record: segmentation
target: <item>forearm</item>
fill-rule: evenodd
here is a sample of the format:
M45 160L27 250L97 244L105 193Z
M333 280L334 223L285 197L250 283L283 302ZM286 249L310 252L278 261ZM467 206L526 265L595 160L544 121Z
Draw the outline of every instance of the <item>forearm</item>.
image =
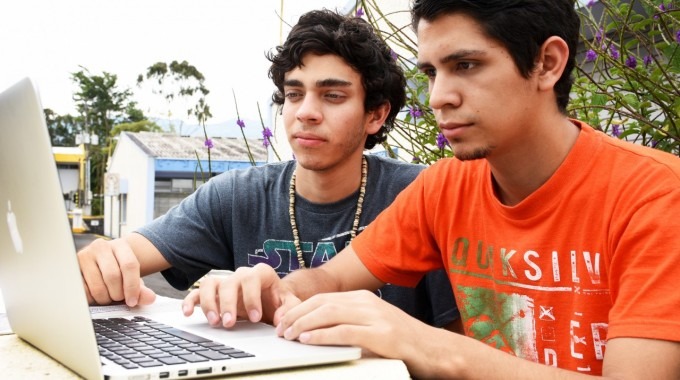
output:
M281 284L285 287L301 300L305 300L316 294L339 291L339 285L336 280L332 278L324 271L319 268L312 269L301 269L293 272L284 277Z
M136 233L131 233L122 238L129 246L139 263L141 276L145 276L154 273L170 268L170 265L160 252L147 238L140 234Z
M593 377L544 365L510 355L474 339L444 330L427 326L424 336L413 337L418 341L411 344L404 342L399 358L403 360L414 377L431 378L490 379L587 379Z
M423 335L405 337L396 357L403 360L414 377L433 378L488 379L559 379L591 379L595 376L545 365L511 355L472 338L429 326L425 327ZM680 375L680 343L660 340L636 338L616 338L608 342L603 367L602 379L630 380L643 378L658 379L678 379Z
M324 265L320 267L312 269L304 269L298 270L283 278L283 284L299 298L305 300L316 294L364 289L369 290L375 290L385 284L371 274L371 272L364 266L350 246L348 246L335 257Z

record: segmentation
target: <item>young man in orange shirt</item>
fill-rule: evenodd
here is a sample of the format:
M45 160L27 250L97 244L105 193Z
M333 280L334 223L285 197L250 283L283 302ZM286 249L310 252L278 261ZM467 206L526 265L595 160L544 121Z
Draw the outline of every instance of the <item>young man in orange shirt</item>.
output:
M319 269L297 271L281 281L264 265L239 271L232 278L215 282L184 300L187 314L200 299L202 309L221 313L224 327L232 326L237 315L276 309L273 321L283 337L309 344L356 344L385 357L402 359L415 377L510 379L580 378L587 374L619 379L679 379L680 371L680 295L676 284L680 276L680 159L663 152L617 140L565 115L580 24L572 0L415 0L412 12L418 39L418 65L429 78L430 102L441 130L453 148L456 158L442 160L424 171L348 248ZM388 283L413 286L427 270L446 268L461 314L464 336L428 327L363 291Z

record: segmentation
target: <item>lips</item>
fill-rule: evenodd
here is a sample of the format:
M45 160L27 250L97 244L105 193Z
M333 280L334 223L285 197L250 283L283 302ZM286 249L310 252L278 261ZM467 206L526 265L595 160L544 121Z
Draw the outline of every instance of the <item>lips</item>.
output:
M292 136L301 146L305 146L310 147L322 144L325 140L325 139L315 134L302 132L301 133L297 133Z
M439 123L439 128L443 130L445 129L449 130L454 129L466 127L468 127L472 125L471 123L451 122L443 122Z
M466 130L472 126L472 123L448 122L443 122L438 124L441 132L447 140L452 141L458 138L462 137Z

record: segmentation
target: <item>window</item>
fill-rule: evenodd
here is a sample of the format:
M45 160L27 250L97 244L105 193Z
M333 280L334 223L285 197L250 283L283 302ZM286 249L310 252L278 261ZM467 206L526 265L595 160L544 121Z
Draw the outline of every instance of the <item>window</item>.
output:
M127 222L127 193L121 193L120 196L119 200L119 204L120 224L126 224Z

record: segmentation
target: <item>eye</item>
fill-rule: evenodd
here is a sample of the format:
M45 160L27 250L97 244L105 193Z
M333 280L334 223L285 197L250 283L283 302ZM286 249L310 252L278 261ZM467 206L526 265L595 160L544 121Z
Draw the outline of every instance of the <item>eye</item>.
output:
M286 91L284 95L287 102L288 101L294 102L300 99L304 95L300 92L298 91L294 91L288 90L290 91Z
M437 72L435 68L431 67L427 68L424 68L420 71L423 73L429 78L433 78L435 77Z
M460 70L470 70L476 67L477 67L477 63L473 62L469 62L465 61L466 62L460 62L457 64L457 68Z
M338 102L343 100L347 97L342 93L334 92L329 92L324 95L324 96L331 101Z

